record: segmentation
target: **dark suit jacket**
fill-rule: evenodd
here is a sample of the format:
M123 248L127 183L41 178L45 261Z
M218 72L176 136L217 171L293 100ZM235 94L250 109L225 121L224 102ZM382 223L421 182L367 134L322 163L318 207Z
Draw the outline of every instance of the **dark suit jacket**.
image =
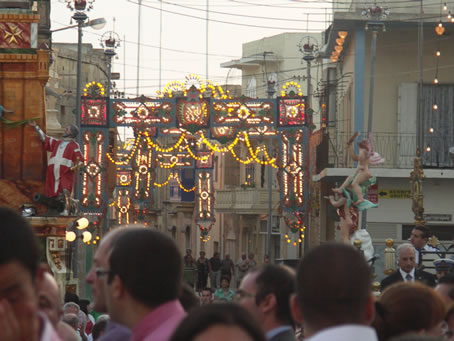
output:
M435 287L436 284L434 275L424 271L415 269L415 281L419 281L422 282L427 285L433 287ZM399 270L399 268L397 271L383 279L381 282L381 291L383 292L384 289L389 286L395 283L399 282L404 281Z
M296 340L295 335L295 333L293 329L285 331L279 333L270 339L269 341L294 341Z

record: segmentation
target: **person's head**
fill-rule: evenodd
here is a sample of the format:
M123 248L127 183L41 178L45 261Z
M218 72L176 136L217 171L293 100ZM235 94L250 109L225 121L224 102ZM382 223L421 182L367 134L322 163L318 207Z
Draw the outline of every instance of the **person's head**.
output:
M264 256L264 264L269 264L270 262L270 258L266 253Z
M64 314L61 320L69 325L76 331L78 330L80 326L80 322L79 318L77 314L69 313L68 314Z
M192 254L192 250L191 249L187 249L186 251L186 255L190 256Z
M435 291L437 291L445 303L446 306L449 306L454 303L454 274L452 273L451 273L439 279L437 286L435 287Z
M213 298L212 296L212 292L211 288L206 287L202 289L201 294L201 305L204 305L212 303Z
M80 341L79 335L77 333L75 329L74 329L68 324L62 320L61 319L57 325L56 330L61 339L65 341Z
M95 341L101 337L104 333L107 325L107 320L100 320L95 323L92 330L92 336L94 341Z
M201 258L204 258L206 254L205 251L200 251L199 254Z
M298 266L296 284L296 297L292 297L291 307L293 316L296 322L302 323L305 330L305 335L309 336L323 329L346 324L356 324L367 325L372 321L374 313L374 298L371 291L371 269L360 252L352 246L338 243L326 243L310 250L301 261Z
M64 303L73 302L79 305L80 301L79 296L75 293L67 291L64 296Z
M82 311L87 315L89 314L89 310L90 302L88 299L80 299L79 302L79 306L81 311Z
M251 260L255 259L254 258L254 253L249 253L248 258Z
M241 253L241 258L242 260L246 260L246 258L247 258L245 253L243 253L242 255Z
M430 335L439 335L441 331L440 328L445 315L445 307L441 298L433 289L421 283L401 282L390 286L384 290L378 300L377 313L373 325L376 330L380 340L387 340L392 337L407 333L412 333L420 332Z
M6 208L0 208L0 238L1 242L0 253L0 306L5 314L11 315L11 318L16 319L21 333L21 340L31 340L36 338L35 330L39 330L38 305L38 293L42 280L44 270L39 267L40 253L36 239L32 229L25 219L18 214L11 210Z
M72 302L68 302L64 304L63 309L63 314L65 315L70 313L73 314L78 315L80 310L80 308L77 303Z
M430 236L430 231L427 227L420 225L416 225L413 229L411 233L410 239L409 239L411 243L416 249L420 249L424 247L427 243Z
M108 257L113 246L119 235L126 230L122 229L117 229L110 232L102 238L101 242L95 253L92 266L85 280L91 285L93 300L93 308L95 311L104 313L107 312L106 300L105 296L107 283L107 275L109 270Z
M219 257L219 253L217 252L216 251L213 255L214 258L218 259Z
M224 259L229 260L230 259L230 255L228 254L227 253L224 257Z
M77 137L79 133L79 129L74 125L70 125L66 127L64 131L63 137L68 137L75 138Z
M439 258L441 259L434 260L433 263L435 267L437 280L439 280L443 277L451 273L454 268L454 260L447 258Z
M43 276L43 281L38 293L39 297L39 309L45 313L52 325L56 328L58 323L59 322L63 312L62 307L60 300L60 291L57 283L54 277L49 273L45 272Z
M265 341L265 336L258 325L243 308L235 304L229 303L215 304L207 305L197 308L190 312L177 328L169 341L209 341L213 340L220 341L227 341L231 340L242 341Z
M273 329L275 325L293 325L293 321L290 309L290 296L294 293L295 283L295 274L293 270L285 266L268 264L263 266L255 271L248 273L242 281L236 295L239 304L246 308L262 325L265 331Z
M221 282L220 284L221 288L225 289L229 288L230 284L230 278L228 276L224 276L221 278Z
M399 268L408 273L409 273L415 268L416 264L416 251L412 244L406 243L399 245L396 250L396 255Z
M186 283L182 283L182 289L179 298L179 300L184 310L187 312L199 305L199 299L194 292L193 288L191 287Z
M167 302L178 299L182 280L182 258L174 241L162 233L144 228L128 228L118 237L110 254L109 260L110 270L108 276L108 286L106 301L109 314L113 320L125 324L132 329L131 321L125 321L129 312L123 308L133 306L139 306L145 310L151 310Z

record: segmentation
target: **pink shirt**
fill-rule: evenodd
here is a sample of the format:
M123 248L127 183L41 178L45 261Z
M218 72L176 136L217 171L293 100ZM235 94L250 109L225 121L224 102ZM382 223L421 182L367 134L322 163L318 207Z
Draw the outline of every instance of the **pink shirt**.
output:
M133 329L133 334L130 341L168 341L178 325L185 316L186 314L183 308L178 300L173 300L159 306L143 318L141 322Z

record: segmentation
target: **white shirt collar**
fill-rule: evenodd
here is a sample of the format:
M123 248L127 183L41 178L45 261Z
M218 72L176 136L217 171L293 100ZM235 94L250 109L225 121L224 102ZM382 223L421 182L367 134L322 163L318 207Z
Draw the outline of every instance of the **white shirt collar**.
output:
M400 273L402 277L405 280L403 281L407 281L406 277L408 273L404 271L400 268L399 269ZM410 273L409 273L412 277L412 281L416 280L415 279L415 269L414 267Z
M344 325L328 328L321 331L314 335L305 341L323 341L327 340L346 341L358 340L365 341L378 341L376 333L374 329L368 326L360 325Z
M280 334L280 333L288 330L292 330L292 327L289 325L283 325L268 331L266 334L266 339L269 340L271 339L278 334Z

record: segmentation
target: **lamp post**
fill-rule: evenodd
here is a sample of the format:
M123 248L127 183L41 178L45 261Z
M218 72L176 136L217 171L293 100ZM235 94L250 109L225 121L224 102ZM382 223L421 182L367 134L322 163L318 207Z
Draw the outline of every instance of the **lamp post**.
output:
M77 57L76 96L76 126L80 128L81 100L81 78L82 50L82 37L83 35L82 28L87 26L85 22L88 18L86 11L90 11L93 7L94 0L65 0L67 6L70 10L75 12L72 17L77 23L78 31L78 40Z
M113 31L108 32L104 33L101 39L101 45L104 49L104 53L106 57L108 69L107 91L107 95L108 101L110 100L111 86L112 59L116 54L116 50L120 45L120 39L118 34ZM110 102L108 107L110 108Z

